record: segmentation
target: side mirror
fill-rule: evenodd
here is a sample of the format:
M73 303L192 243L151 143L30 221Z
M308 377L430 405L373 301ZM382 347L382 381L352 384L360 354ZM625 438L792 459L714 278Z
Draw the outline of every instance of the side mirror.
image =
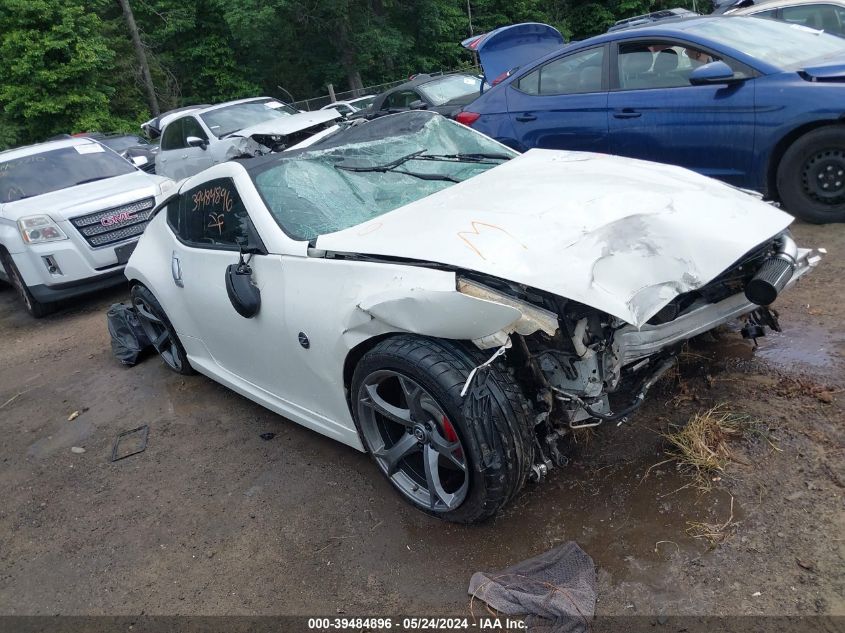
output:
M409 110L424 110L428 108L428 105L424 101L420 100L415 100L409 104Z
M259 312L261 303L260 290L252 281L252 268L244 261L242 253L238 264L230 264L226 269L225 280L227 294L236 312L245 318L252 318Z
M204 150L207 148L207 141L199 137L193 136L188 136L186 140L188 147L199 147Z
M716 61L700 66L691 72L689 79L691 85L703 85L726 84L742 80L743 78L736 75L732 69L723 61Z

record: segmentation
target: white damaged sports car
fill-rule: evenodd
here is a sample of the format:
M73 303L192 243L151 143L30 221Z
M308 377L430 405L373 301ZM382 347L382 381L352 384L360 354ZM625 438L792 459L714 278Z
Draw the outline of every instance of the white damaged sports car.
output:
M797 247L786 230L793 218L747 193L680 168L590 153L532 150L522 156L470 129L433 113L415 110L342 130L307 149L217 165L185 181L154 217L125 269L141 322L165 362L176 371L202 373L295 422L368 453L398 491L415 506L449 520L467 522L488 518L517 494L529 477L540 480L551 467L565 463L560 448L573 427L625 419L641 404L649 388L667 371L683 341L741 316L750 336L778 322L767 306L819 261L818 252Z

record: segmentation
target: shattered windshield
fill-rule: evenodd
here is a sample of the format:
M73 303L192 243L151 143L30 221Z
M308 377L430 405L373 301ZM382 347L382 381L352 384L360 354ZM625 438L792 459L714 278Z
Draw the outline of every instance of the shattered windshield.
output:
M259 159L249 170L258 190L278 224L291 238L310 241L321 235L355 226L437 192L501 164L518 154L493 140L453 121L431 112L415 111L383 117L362 125L352 127L305 151Z
M267 100L236 104L215 109L200 115L203 121L213 134L219 138L240 130L269 120L285 118L298 112L291 107L276 100L268 99Z

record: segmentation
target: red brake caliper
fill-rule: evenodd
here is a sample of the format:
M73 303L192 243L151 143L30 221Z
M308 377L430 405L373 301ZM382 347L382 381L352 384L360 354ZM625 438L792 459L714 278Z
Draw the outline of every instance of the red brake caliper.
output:
M442 425L445 439L451 443L458 442L458 436L452 424L445 415L442 418ZM457 448L454 452L457 457L462 458L463 456L461 448Z

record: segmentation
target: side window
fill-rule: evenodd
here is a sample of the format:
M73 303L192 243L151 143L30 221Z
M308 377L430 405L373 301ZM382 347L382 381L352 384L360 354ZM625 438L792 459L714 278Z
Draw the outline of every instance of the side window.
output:
M415 92L410 90L406 90L393 93L387 96L382 107L383 109L400 108L409 108L411 103L422 98Z
M690 86L689 77L693 70L699 66L716 61L721 61L719 57L698 49L682 45L663 42L637 42L620 45L617 56L619 87L624 90L668 88Z
M183 136L182 132L184 119L178 119L166 125L161 141L161 150L169 150L184 148L183 140Z
M173 198L168 204L165 210L168 223L173 231L178 235L180 234L180 198Z
M602 90L603 65L604 61L604 47L600 47L578 52L568 56L549 62L518 80L517 88L526 94L540 95L556 95L598 92Z
M801 25L839 35L845 34L845 8L827 4L804 4L796 6L782 8L782 19L787 22Z
M239 246L247 241L251 231L251 222L245 207L232 180L227 177L208 181L179 195L179 225L177 233L181 240L192 246L230 250L239 250Z
M183 119L183 124L182 137L186 147L187 145L187 137L194 136L207 141L208 137L200 124L192 115Z
M751 14L753 17L769 19L777 19L777 15L778 9L771 9L769 10L762 11Z

